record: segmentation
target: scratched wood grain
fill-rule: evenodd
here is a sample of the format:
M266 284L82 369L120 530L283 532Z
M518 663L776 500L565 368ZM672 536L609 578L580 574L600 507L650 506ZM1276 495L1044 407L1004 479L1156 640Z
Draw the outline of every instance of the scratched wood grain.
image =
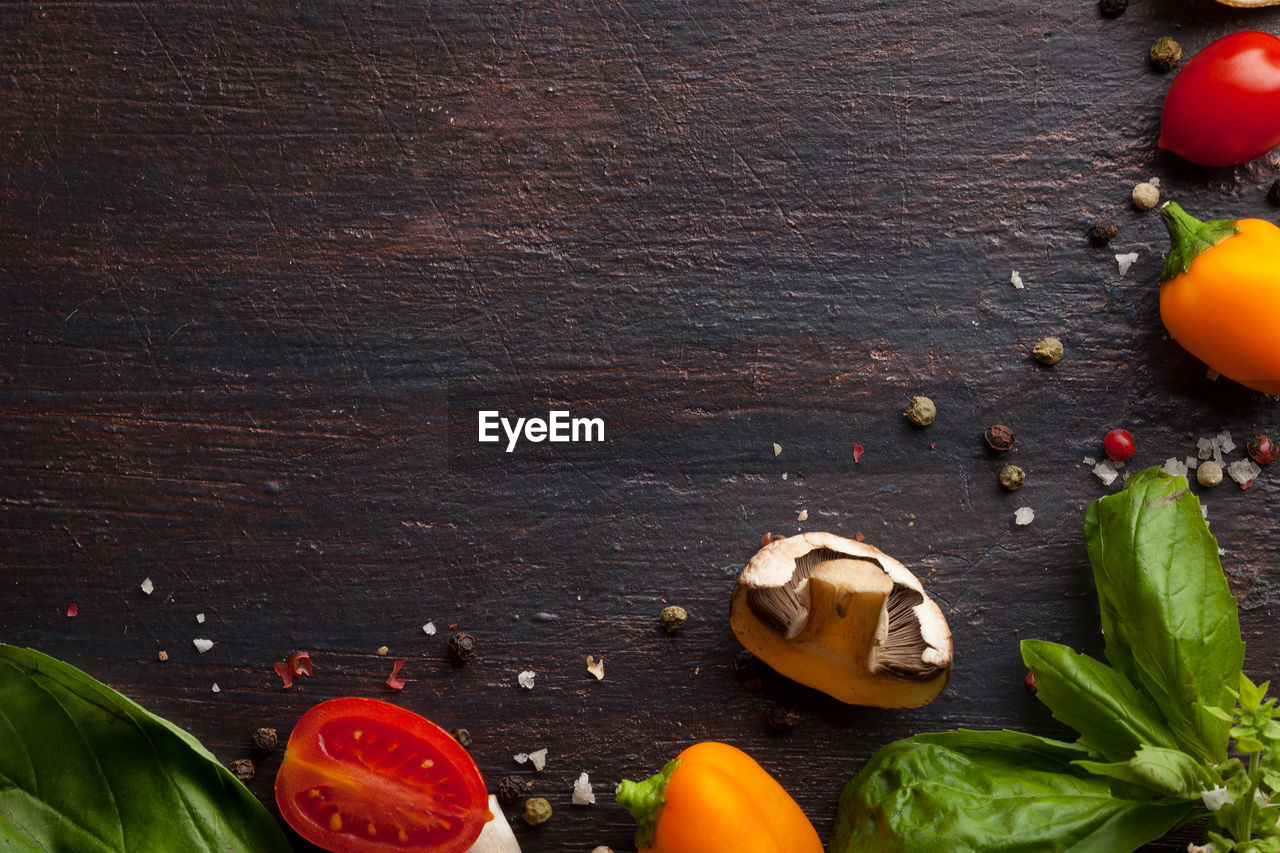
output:
M1280 29L1280 12L1235 12L1207 2L1141 2L1109 21L1092 4L962 0L923 4L795 2L61 2L0 6L0 583L0 638L61 656L192 731L229 764L259 724L287 729L315 701L346 694L383 696L474 735L473 753L492 786L507 772L529 778L557 811L544 827L516 827L526 851L631 847L629 821L609 796L619 778L645 776L691 741L718 738L745 746L791 790L825 837L841 786L879 745L915 732L965 725L1064 734L1024 690L1017 640L1041 636L1100 653L1096 604L1080 534L1084 506L1106 491L1082 463L1113 424L1135 432L1142 466L1194 453L1196 437L1228 429L1238 438L1279 427L1274 401L1207 377L1161 330L1152 289L1165 243L1159 220L1127 205L1130 186L1153 175L1189 210L1211 216L1277 216L1264 200L1275 158L1232 170L1193 169L1153 146L1167 80L1143 62L1153 38L1172 33L1189 53L1235 28ZM958 645L953 684L933 706L901 713L850 708L772 677L756 690L738 683L726 610L733 578L767 531L860 532L919 573L947 611ZM1248 492L1225 486L1204 496L1241 609L1251 673L1274 678L1277 483L1270 471ZM555 408L606 421L604 443L501 447L476 441L479 410L534 417ZM979 433L996 420L1013 425L1027 486L1002 494ZM312 651L316 674L285 692L270 665L298 647ZM444 655L452 625L479 638L478 659L459 669ZM915 430L899 414L916 392L938 401L938 423ZM1030 344L1049 333L1064 339L1066 360L1047 370L1028 359ZM795 731L771 735L760 716L774 702L799 710ZM691 623L669 638L655 624L664 602L686 605ZM1090 247L1083 229L1101 215L1120 226L1112 248ZM588 771L598 804L571 806L572 780ZM249 785L269 806L277 752ZM514 763L513 754L547 747L542 774ZM403 693L385 688L391 658L407 660ZM1189 829L1148 849L1180 852L1196 834ZM586 673L585 655L605 658L603 682ZM1033 525L1013 525L1017 506L1035 509ZM1120 277L1114 252L1140 254Z

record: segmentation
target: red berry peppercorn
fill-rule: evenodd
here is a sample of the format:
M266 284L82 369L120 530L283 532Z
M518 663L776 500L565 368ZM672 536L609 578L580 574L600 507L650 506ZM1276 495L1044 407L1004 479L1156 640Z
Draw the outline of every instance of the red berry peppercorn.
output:
M1118 428L1108 432L1103 441L1103 450L1108 458L1117 462L1125 462L1134 455L1136 448L1133 437L1127 430Z
M1246 446L1247 453L1257 465L1265 466L1270 464L1280 457L1280 449L1265 435L1258 435L1249 441Z

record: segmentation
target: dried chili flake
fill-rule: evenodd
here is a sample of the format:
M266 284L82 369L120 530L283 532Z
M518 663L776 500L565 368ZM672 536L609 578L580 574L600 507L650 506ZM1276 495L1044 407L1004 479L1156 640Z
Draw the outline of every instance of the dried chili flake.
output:
M303 651L293 652L287 660L287 664L294 676L312 676L312 663L308 652Z
M288 690L292 685L294 676L292 671L286 662L276 662L273 667L275 672L283 679L283 688Z
M395 690L399 690L403 689L405 685L405 681L399 677L399 673L405 662L404 660L395 660L393 666L392 671L386 681L387 685Z
M852 453L855 464L859 463L864 453L864 447L859 444L854 444Z
M66 612L66 617L71 618L77 616L78 612L78 607L76 603L73 602L68 605Z

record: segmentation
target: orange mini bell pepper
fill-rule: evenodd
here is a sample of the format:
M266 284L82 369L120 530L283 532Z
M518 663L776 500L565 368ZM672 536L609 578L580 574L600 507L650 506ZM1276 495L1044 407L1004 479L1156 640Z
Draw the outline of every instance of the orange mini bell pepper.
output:
M820 853L824 849L814 827L794 800L776 780L745 752L723 743L705 742L690 746L654 776L641 782L623 780L617 787L616 799L637 821L636 843L640 853Z
M1178 343L1218 373L1248 387L1271 394L1280 394L1280 228L1263 219L1198 221L1176 204L1168 203L1160 210L1172 243L1160 280L1160 311L1165 327Z

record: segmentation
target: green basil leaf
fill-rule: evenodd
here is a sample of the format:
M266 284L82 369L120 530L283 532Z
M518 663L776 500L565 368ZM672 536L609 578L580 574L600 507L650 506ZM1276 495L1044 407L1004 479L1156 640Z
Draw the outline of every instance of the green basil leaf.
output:
M1011 732L955 732L918 736L891 744L877 752L843 791L827 853L1124 853L1135 850L1196 816L1193 804L1124 799L1114 795L1110 780L1078 772L1063 759L1087 754L1083 747Z
M1201 792L1212 786L1213 780L1207 773L1206 767L1199 761L1181 750L1152 747L1143 747L1130 759L1124 762L1102 763L1090 761L1074 761L1074 765L1094 774L1141 786L1165 797L1194 801L1200 800Z
M186 853L290 853L289 841L263 805L192 736L73 667L33 650L0 645L0 834L6 850L99 853L182 851Z
M1080 733L1080 743L1112 761L1126 761L1143 745L1178 749L1178 743L1150 698L1135 687L1122 673L1091 657L1077 653L1063 645L1041 640L1024 640L1021 645L1023 661L1035 676L1037 698L1049 707L1054 717Z
M1186 480L1151 468L1129 477L1122 491L1096 500L1085 513L1085 539L1098 590L1107 660L1154 700L1182 748L1200 758L1217 763L1227 758L1228 725L1207 711L1210 706L1230 710L1236 705L1230 689L1239 683L1244 651L1236 605L1221 568L1216 540L1209 532L1196 497L1188 491Z

